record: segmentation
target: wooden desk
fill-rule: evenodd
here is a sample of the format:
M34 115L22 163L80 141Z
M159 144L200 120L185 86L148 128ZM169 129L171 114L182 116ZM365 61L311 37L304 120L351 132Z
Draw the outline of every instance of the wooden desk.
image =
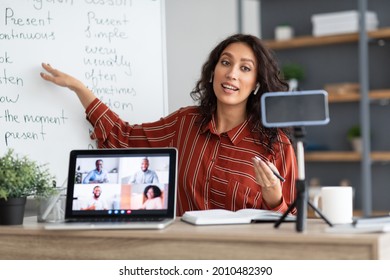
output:
M295 223L283 223L278 229L274 229L272 224L261 224L213 226L195 226L178 221L164 230L151 230L59 231L48 231L43 229L41 224L35 222L36 217L25 218L24 226L0 226L0 259L131 259L278 259L354 259L390 259L390 234L333 234L325 233L324 228L328 226L321 220L308 220L305 232L299 233L295 231Z

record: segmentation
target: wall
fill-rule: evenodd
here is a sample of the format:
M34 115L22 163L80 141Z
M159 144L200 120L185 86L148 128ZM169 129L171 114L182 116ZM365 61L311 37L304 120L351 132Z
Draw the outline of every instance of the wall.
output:
M190 93L200 75L202 66L212 48L227 36L232 34L238 32L238 21L237 0L166 0L166 25L167 47L168 75L168 110L171 112L181 107L193 104ZM258 19L253 13L254 7L259 5L258 1L252 0L244 0L244 8L250 15L244 20L244 32L259 32Z

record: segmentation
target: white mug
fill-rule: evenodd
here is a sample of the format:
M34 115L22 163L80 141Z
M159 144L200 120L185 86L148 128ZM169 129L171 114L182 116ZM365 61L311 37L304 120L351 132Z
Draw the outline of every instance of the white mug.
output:
M353 188L350 186L325 186L327 187L322 187L320 193L314 197L313 203L315 207L319 209L324 216L333 224L341 224L352 223L353 219Z

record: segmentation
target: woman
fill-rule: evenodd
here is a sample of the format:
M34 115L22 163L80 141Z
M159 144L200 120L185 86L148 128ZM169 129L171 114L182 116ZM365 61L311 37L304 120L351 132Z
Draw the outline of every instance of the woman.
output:
M121 119L98 99L94 95L91 91L78 80L45 64L41 64L48 74L40 73L43 79L68 88L75 92L86 110L87 118L94 127L92 139L96 139L99 148L151 147L176 147L179 152L179 160L177 213L180 217L185 211L219 208L235 211L244 208L261 208L284 212L293 201L295 197L296 160L293 148L287 134L281 129L263 127L260 118L260 96L265 92L287 90L288 85L279 78L279 70L274 59L258 38L250 35L237 34L229 37L217 45L212 51L202 69L201 77L191 93L192 98L200 105L183 108L155 122L138 125L130 125ZM286 180L282 183L270 169L276 169ZM259 156L260 162L253 159Z
M141 208L142 209L150 210L151 209L161 209L163 208L161 196L162 194L160 188L155 185L148 185L144 190L144 194L145 200Z

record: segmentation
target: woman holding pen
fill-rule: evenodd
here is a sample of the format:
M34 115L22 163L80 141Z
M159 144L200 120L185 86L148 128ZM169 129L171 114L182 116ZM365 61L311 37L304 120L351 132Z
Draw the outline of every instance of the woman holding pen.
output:
M262 127L260 116L260 98L263 92L288 90L287 84L279 78L279 70L273 57L258 38L250 35L236 34L225 39L212 50L202 69L201 76L191 94L192 98L198 102L197 106L184 107L152 123L136 124L131 125L120 118L96 97L81 81L46 64L41 65L47 71L41 74L42 78L57 85L66 87L75 92L85 109L87 118L94 128L91 138L96 139L99 148L156 147L177 147L179 155L177 213L180 217L185 211L221 208L234 211L244 208L258 208L284 212L295 199L296 160L293 147L286 131L282 129Z

